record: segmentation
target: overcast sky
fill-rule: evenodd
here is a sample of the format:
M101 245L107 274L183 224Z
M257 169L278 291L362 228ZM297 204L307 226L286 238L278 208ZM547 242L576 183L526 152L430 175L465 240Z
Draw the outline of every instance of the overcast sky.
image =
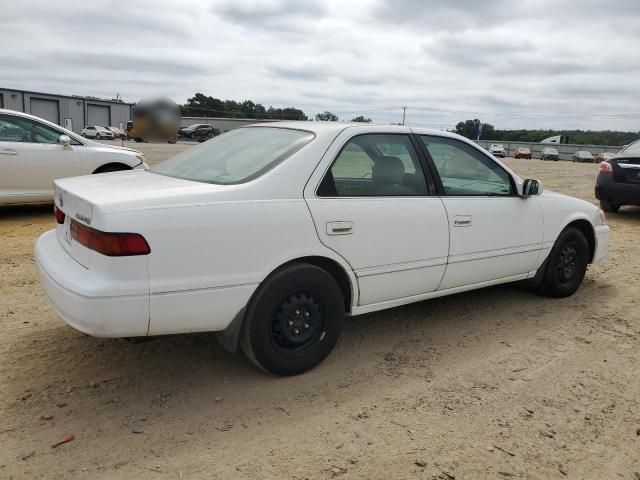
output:
M407 106L407 123L449 128L462 119L478 117L500 128L576 128L640 130L640 0L249 0L96 2L59 0L55 2L23 0L3 3L0 25L1 49L0 87L113 98L118 93L132 103L152 95L166 95L181 103L197 92L224 99L249 99L267 106L297 106L310 116L329 109L346 121L361 113L378 122L400 122L402 104Z

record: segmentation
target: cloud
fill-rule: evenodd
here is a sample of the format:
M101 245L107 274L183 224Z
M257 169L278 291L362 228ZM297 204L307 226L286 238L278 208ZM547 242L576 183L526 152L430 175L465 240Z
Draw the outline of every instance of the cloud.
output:
M477 116L501 128L544 127L638 129L636 119L591 118L592 113L639 113L640 97L636 83L640 70L640 1L618 0L613 5L603 0L499 0L442 2L434 0L182 0L141 0L128 4L125 12L106 8L97 13L93 5L79 0L60 0L56 3L28 0L4 4L0 24L3 35L3 56L0 87L59 93L111 97L120 92L128 102L155 95L167 95L182 103L197 91L224 99L249 99L264 105L300 107L311 117L319 111L334 110L342 119L362 113L378 122L398 122L403 104L407 106L408 122L451 127L468 116ZM566 115L581 115L567 120Z
M318 0L249 0L245 1L229 0L218 0L212 7L213 12L228 21L242 26L248 29L289 30L300 31L307 30L317 21L326 15L328 11L327 5L323 2Z

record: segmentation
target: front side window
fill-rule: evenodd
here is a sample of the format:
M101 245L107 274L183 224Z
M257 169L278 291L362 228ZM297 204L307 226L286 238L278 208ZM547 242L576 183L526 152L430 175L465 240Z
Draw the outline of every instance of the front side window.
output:
M57 144L62 133L50 127L27 118L5 115L0 115L0 141L11 142L51 144ZM74 145L79 143L72 139Z
M417 154L408 135L378 134L357 135L347 142L338 155L319 186L317 193L319 197L406 196L427 196L427 189L424 174Z
M273 127L245 127L228 132L187 150L165 161L149 170L153 173L195 181L218 184L238 184L257 178L290 156L313 140L314 134L307 131Z
M514 194L511 177L501 166L471 146L458 140L444 137L421 135L420 139L433 160L439 175L446 195L451 196L508 196Z

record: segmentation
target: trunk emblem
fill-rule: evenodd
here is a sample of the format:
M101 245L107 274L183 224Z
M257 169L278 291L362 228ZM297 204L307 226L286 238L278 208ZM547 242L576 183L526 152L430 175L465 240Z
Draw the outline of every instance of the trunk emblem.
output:
M91 224L91 219L88 217L79 213L76 213L75 216L77 219L89 225Z

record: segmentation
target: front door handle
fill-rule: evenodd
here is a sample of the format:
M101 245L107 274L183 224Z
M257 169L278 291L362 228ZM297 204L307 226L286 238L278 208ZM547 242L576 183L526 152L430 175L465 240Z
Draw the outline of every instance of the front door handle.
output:
M472 225L472 216L470 215L455 215L454 218L453 226L456 227L467 227Z
M1 151L0 149L0 154L5 155L17 155L17 151L8 149L2 149Z
M347 235L352 233L353 225L352 221L334 221L326 223L326 231L327 235Z

